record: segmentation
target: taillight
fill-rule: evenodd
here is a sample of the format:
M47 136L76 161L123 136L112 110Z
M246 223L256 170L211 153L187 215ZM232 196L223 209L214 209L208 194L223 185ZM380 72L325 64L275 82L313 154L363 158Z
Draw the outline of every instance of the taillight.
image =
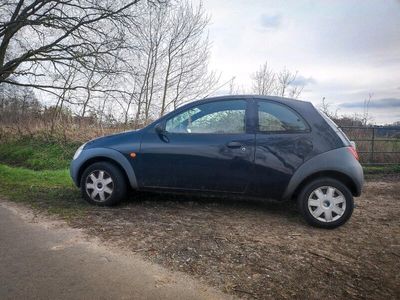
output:
M347 148L349 151L353 156L356 160L359 160L359 156L355 148L351 146L352 147L347 147Z

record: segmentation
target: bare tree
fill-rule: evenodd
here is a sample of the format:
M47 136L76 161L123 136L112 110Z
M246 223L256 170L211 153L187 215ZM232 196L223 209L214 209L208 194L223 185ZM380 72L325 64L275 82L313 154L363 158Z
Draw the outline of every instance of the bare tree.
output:
M335 120L338 120L339 118L339 108L336 108L334 111L332 108L332 103L328 102L324 96L321 100L321 102L318 106L319 109L325 114L329 117Z
M126 108L124 114L125 124L127 124L130 118L131 110L136 104L136 111L134 119L134 126L137 127L140 122L142 117L146 120L149 116L155 94L160 89L161 73L159 66L162 60L162 45L165 32L165 21L169 7L167 6L150 6L147 11L140 20L140 25L130 32L130 38L136 45L131 45L129 53L130 58L127 62L128 69L128 81L132 82L128 89L129 93L125 97Z
M116 54L117 50L125 45L123 27L134 22L135 14L133 8L139 0L117 0L112 3L106 0L35 0L28 3L22 0L8 1L0 7L0 82L18 85L23 85L46 89L64 89L66 86L48 85L45 80L49 71L60 72L73 61L78 72L85 70L104 70L107 61ZM87 88L76 81L70 88L74 89ZM93 62L93 57L97 57L97 63Z
M277 77L277 83L276 81L277 87L277 94L282 97L283 97L287 96L288 90L295 80L297 76L298 72L293 73L291 72L285 67L282 71L278 72Z
M323 97L321 101L321 105L320 103L319 107L323 113L324 113L328 116L331 116L331 112L330 108L331 104L328 102L327 102L325 97Z
M129 67L132 85L131 84L130 96L126 95L125 100L127 110L125 116L125 123L129 119L130 109L135 105L136 111L134 119L136 127L139 123L145 123L159 115L164 115L170 108L176 108L179 104L202 96L215 86L219 79L214 72L208 72L208 63L210 43L205 32L209 19L205 14L202 5L194 6L186 1L175 5L170 5L151 7L141 20L141 25L132 32L132 38L139 43L131 56L136 58L129 61Z
M372 122L373 118L369 115L369 108L373 95L373 93L369 93L368 98L364 100L363 111L362 118L361 116L362 125L366 126L368 123Z
M252 83L252 91L257 94L264 95L271 95L284 97L288 97L292 98L297 99L303 91L304 85L296 83L296 80L298 75L297 71L293 73L286 68L278 72L273 71L268 65L268 62L263 63L257 71L251 75Z
M252 90L255 94L264 95L270 95L275 94L276 88L276 75L273 70L270 69L268 65L268 64L267 60L255 73L251 75L251 78L253 82Z
M206 78L207 70L207 64L209 52L209 44L208 37L204 35L205 29L209 22L209 18L205 14L204 10L201 4L196 7L187 2L183 2L176 10L172 11L168 24L170 29L166 35L166 40L167 46L165 50L166 54L166 61L164 75L163 92L162 90L160 115L164 114L168 106L173 102L175 107L180 99L184 98L184 94L193 89L193 94L201 94L202 86L211 78Z
M71 103L71 91L69 88L73 83L77 74L76 69L71 65L65 70L67 71L63 74L58 74L63 77L64 87L60 92L57 97L57 101L52 112L53 116L51 117L51 121L50 132L54 132L55 125L58 120L58 118L63 109L64 105L65 102L70 103Z

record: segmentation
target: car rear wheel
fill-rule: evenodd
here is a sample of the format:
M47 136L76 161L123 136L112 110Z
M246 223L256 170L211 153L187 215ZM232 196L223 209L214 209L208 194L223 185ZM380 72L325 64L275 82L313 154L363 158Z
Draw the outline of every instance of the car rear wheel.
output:
M341 182L331 178L321 178L308 183L302 190L298 196L297 200L299 209L304 218L310 225L323 228L335 228L343 224L351 217L354 206L353 197L349 189Z
M127 189L125 177L118 167L108 162L98 162L89 166L83 173L81 179L81 192L86 201L92 204L102 206L110 206L115 205L121 201L126 195L126 191Z

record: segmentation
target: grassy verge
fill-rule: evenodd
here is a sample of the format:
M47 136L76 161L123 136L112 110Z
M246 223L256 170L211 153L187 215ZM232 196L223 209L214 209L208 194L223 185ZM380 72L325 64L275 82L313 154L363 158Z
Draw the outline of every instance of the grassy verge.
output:
M67 168L73 155L79 144L75 142L62 142L54 138L52 139L38 136L33 138L29 137L23 137L16 139L9 139L0 143L0 162L10 165L24 167L34 170L59 169Z
M67 169L57 170L36 171L18 167L10 167L0 163L0 194L8 199L16 202L25 203L31 206L57 215L65 219L84 214L87 207L86 203L81 198L78 190L73 184L69 176Z
M33 207L59 216L65 219L84 214L87 206L80 196L80 192L74 185L69 175L68 167L75 151L80 144L76 142L66 142L54 137L38 135L33 137L24 136L20 137L10 137L0 142L0 196L13 201L27 204Z

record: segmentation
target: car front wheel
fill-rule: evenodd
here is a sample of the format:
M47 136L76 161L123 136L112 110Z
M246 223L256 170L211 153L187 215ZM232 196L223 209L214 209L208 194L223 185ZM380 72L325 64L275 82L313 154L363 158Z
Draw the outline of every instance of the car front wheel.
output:
M110 206L115 205L121 201L125 197L127 188L125 177L119 168L108 162L98 162L89 166L83 173L81 179L81 191L82 195L89 203L101 206Z
M298 196L298 206L301 213L305 219L310 225L318 227L332 229L344 224L351 216L354 208L353 196L349 189L341 182L331 178L321 178L308 183L302 190Z

